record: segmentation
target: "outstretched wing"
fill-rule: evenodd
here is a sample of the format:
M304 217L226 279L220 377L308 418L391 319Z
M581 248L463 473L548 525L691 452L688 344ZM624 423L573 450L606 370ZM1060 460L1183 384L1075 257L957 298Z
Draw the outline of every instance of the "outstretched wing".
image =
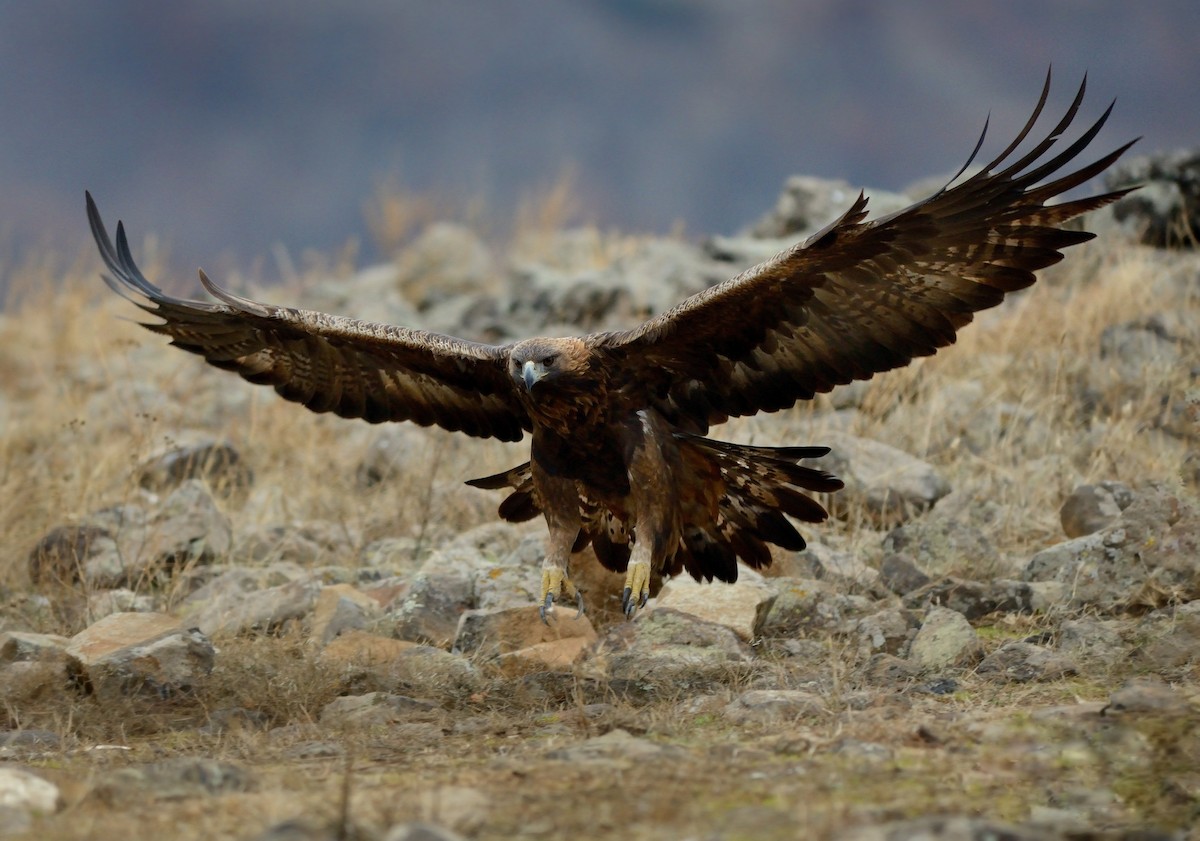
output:
M1035 271L1061 260L1061 249L1091 239L1094 234L1061 228L1066 220L1115 200L1126 190L1047 206L1046 202L1103 171L1127 149L1130 143L1080 169L1039 184L1077 156L1100 131L1113 105L1076 142L1047 160L1041 159L1074 119L1085 92L1086 77L1064 118L1031 151L1010 163L1009 158L1032 129L1047 102L1049 73L1038 104L1019 136L983 170L899 212L865 223L867 199L862 195L842 217L806 241L725 282L696 295L632 331L598 335L591 340L632 399L650 403L682 428L700 432L731 417L781 409L856 379L865 379L951 344L975 312L998 304L1007 293L1033 284ZM975 149L961 176L983 143L982 135Z
M200 271L201 283L220 303L192 301L169 296L146 279L135 265L122 224L118 223L115 246L106 231L91 195L87 194L87 210L92 233L111 275L103 277L112 289L164 322L142 324L152 331L170 336L173 345L204 357L211 365L236 372L250 382L271 385L285 399L302 404L316 412L333 412L346 418L362 418L372 423L407 420L482 437L518 441L531 423L517 399L506 371L507 349L432 333L255 302L224 291Z

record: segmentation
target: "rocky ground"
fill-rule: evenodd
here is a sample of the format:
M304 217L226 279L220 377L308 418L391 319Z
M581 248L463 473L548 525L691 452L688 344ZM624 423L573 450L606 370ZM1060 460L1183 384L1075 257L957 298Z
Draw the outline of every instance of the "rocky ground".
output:
M765 444L829 443L825 465L848 480L803 554L779 552L765 577L744 569L736 586L669 580L633 623L619 617L617 580L586 556L575 561L590 609L582 619L562 608L548 627L535 617L541 527L497 523L499 496L461 484L523 461L522 449L409 426L377 427L313 415L180 353L120 318L132 309L103 290L92 255L72 266L48 259L11 269L19 293L0 323L0 835L56 838L421 839L544 837L647 839L1199 839L1200 809L1200 366L1200 257L1138 243L1131 230L1145 206L1089 221L1103 236L968 329L948 352L785 413L728 424L715 437ZM848 202L847 186L793 178L778 207L746 235L694 244L559 226L554 194L502 243L460 223L417 224L401 198L380 206L381 241L397 243L394 262L355 272L318 262L268 299L496 341L537 333L622 328L768 255ZM134 243L150 277L161 276L151 240ZM880 194L872 206L881 213L903 199Z

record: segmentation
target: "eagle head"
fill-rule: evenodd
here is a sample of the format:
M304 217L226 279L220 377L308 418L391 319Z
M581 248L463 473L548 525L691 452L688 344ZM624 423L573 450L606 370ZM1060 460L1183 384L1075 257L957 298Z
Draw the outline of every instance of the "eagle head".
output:
M583 373L587 368L587 348L581 340L574 338L535 338L520 342L513 346L509 356L509 372L515 382L527 392L532 394L535 387L549 385L556 382L561 384L566 378Z

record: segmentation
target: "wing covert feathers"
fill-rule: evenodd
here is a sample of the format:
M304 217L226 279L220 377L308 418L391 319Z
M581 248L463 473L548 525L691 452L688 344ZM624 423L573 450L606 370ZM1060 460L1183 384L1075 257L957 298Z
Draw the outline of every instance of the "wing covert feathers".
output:
M947 346L978 311L998 304L1006 294L1033 284L1035 271L1060 261L1063 249L1092 238L1092 233L1062 229L1067 220L1116 200L1127 191L1045 204L1107 168L1132 144L1126 144L1080 169L1057 174L1089 145L1109 117L1111 105L1079 138L1053 156L1046 156L1076 118L1086 87L1086 77L1062 119L1023 156L1010 160L1039 120L1048 98L1049 75L1033 114L1011 144L976 173L955 183L981 149L983 137L955 180L929 198L880 219L865 222L867 199L862 194L840 219L802 243L733 278L696 295L632 331L600 335L591 340L626 384L673 423L698 434L730 417L782 409L856 379L866 379Z
M115 241L111 240L89 193L86 204L91 229L109 273L104 279L113 290L160 320L142 325L171 338L172 345L205 358L211 365L235 372L250 382L272 386L285 399L305 405L309 409L373 422L410 420L476 436L518 441L531 424L513 391L505 369L506 349L423 331L372 323L305 310L267 305L225 291L200 271L200 282L219 304L172 297L147 280L135 264L122 223L118 223Z

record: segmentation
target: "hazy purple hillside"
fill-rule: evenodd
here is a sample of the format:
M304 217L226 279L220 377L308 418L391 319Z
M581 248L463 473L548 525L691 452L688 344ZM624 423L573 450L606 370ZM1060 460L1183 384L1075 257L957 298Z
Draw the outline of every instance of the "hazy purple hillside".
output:
M166 4L148 1L0 3L0 245L9 256L46 242L75 248L85 239L82 189L91 188L107 215L120 215L165 238L180 266L245 264L280 242L290 249L329 248L363 232L362 202L382 179L454 199L483 194L493 208L507 209L573 165L589 219L626 228L662 231L681 219L691 232L731 231L771 204L785 175L803 171L891 189L958 166L990 110L997 144L1018 128L1035 99L1047 64L1056 66L1055 103L1065 103L1085 69L1092 83L1087 114L1098 114L1114 95L1119 103L1102 147L1144 134L1141 151L1199 142L1200 5L1191 0L1137 4L1113 1L981 4L945 0L900 4L841 2L688 2L667 0L392 3L294 4L272 0Z

